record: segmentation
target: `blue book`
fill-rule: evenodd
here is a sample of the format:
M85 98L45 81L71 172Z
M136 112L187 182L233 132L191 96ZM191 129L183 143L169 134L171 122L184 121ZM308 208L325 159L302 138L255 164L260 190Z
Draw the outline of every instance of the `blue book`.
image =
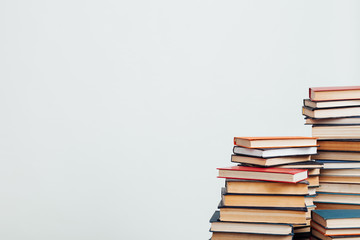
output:
M313 210L312 213L312 220L324 227L327 228L331 229L344 228L360 228L360 209L338 209L334 210Z

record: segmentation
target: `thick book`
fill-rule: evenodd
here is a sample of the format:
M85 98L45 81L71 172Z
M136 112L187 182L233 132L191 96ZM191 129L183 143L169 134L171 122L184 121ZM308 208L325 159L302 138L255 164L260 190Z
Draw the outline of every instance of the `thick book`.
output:
M250 194L258 194L281 195L305 195L309 194L308 181L303 181L296 183L282 183L276 182L258 181L240 180L230 179L226 179L226 187L227 193Z
M237 179L260 180L266 181L285 182L299 182L307 178L307 170L299 169L295 169L273 168L261 168L253 167L235 166L231 166L233 167L218 168L219 172L219 176L217 177L224 178Z
M295 163L308 161L311 159L310 155L296 156L291 156L277 157L269 158L253 157L245 155L232 154L231 158L231 162L256 165L266 167L275 166L279 165Z
M318 151L318 154L311 157L317 161L320 160L334 160L351 161L360 161L360 154L357 152L352 152L334 151L325 151L321 150L323 151Z
M320 175L320 180L319 178L320 183L347 183L360 184L360 177L354 176L324 176Z
M304 99L303 103L305 107L306 106L312 108L332 108L343 107L356 106L360 106L360 99L354 100L346 100L328 101L318 102L312 101L309 99Z
M311 137L289 136L287 137L235 137L234 140L234 145L240 146L248 148L278 148L299 147L304 147L317 146L316 139L317 138Z
M311 240L360 240L360 236L356 235L352 235L338 236L326 236L321 233L315 229L313 227L311 230L312 237L311 235Z
M321 183L320 187L317 190L320 192L339 193L345 193L360 194L360 184L342 183Z
M314 170L323 168L323 165L321 163L314 161L307 161L305 162L291 163L284 165L277 166L275 167L284 168L297 168L308 169L312 169ZM313 171L316 172L318 171Z
M246 155L256 157L266 158L279 157L287 156L306 155L312 155L317 153L317 147L308 147L286 148L272 148L258 149L254 149L246 148L238 146L234 146L233 151L234 154Z
M325 192L321 192L317 191L317 195L314 200L314 201L318 202L333 203L354 204L360 204L360 194L339 193Z
M351 204L335 203L331 203L315 202L317 201L313 202L316 203L316 210L324 210L341 209L360 209L360 204Z
M317 223L326 228L338 229L339 228L360 228L360 210L356 209L342 209L340 210L316 210L312 211L312 219Z
M347 169L360 168L360 160L359 162L355 161L351 161L335 160L316 160L316 162L318 162L322 164L323 165L323 169Z
M360 139L335 139L337 140L331 139L333 140L322 140L318 142L319 146L318 145L318 150L337 151L345 151L360 152Z
M353 117L334 118L330 118L318 119L306 117L305 122L306 125L356 125L360 124L360 118L359 116L355 116Z
M251 207L258 208L256 207L269 208L285 209L296 208L305 208L305 197L297 195L266 195L244 194L224 193L222 196L224 206L233 207Z
M341 86L337 87L315 87L309 88L309 97L311 101L324 101L343 100L347 100L360 99L360 86Z
M211 225L210 232L224 232L243 233L260 234L283 235L292 235L292 225L288 224L263 223L240 222L228 222L220 221L220 212L216 210L210 220Z
M290 235L280 235L260 234L240 233L236 233L218 232L214 232L213 231L211 240L261 240L292 240L294 236Z
M360 235L360 228L341 228L333 229L326 227L322 226L322 225L317 223L314 221L311 222L311 227L317 231L321 233L326 236L337 236L356 235Z
M264 209L259 208L257 209L245 208L225 207L221 207L220 210L220 221L224 221L247 222L270 223L282 223L291 224L306 225L308 222L306 218L307 212L303 211L290 210Z
M358 106L347 107L335 108L312 108L304 106L302 109L303 116L304 115L308 117L317 119L328 118L339 118L346 117L359 116L360 114L360 107Z
M360 125L339 125L335 126L319 125L314 125L312 128L312 135L317 137L320 139L360 139Z

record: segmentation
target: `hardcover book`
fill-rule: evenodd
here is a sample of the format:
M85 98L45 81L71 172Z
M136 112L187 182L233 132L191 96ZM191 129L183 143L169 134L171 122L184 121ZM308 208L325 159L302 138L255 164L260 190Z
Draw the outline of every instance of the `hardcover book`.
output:
M290 137L235 137L234 140L234 145L240 146L248 148L278 148L299 147L304 147L317 146L316 143L316 138L310 137L288 136Z
M307 170L299 169L295 169L273 168L259 168L255 167L235 166L231 166L233 167L218 168L219 172L219 176L217 177L224 178L237 179L260 180L266 181L285 182L299 182L307 178Z
M317 147L309 147L287 148L274 148L258 149L254 149L246 148L238 146L234 146L233 151L234 154L246 155L256 157L266 158L279 157L287 156L306 155L312 155L317 153Z
M342 209L340 210L316 210L312 211L312 219L317 223L326 228L332 229L345 228L360 228L360 210L356 209Z
M343 86L339 87L317 87L309 88L309 97L311 101L324 101L341 100L345 100L360 99L360 86Z

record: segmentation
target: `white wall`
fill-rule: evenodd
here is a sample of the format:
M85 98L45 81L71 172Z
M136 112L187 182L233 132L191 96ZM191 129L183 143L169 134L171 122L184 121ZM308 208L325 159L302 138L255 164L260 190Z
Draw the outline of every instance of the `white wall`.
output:
M216 178L216 167L229 166L233 136L278 135L310 135L310 128L304 126L301 111L302 100L310 86L359 85L360 43L359 1L255 1L213 1L209 0L173 1L28 1L2 0L0 4L0 147L0 238L8 240L69 240L162 239L206 239L210 237L208 220L218 204L223 181Z

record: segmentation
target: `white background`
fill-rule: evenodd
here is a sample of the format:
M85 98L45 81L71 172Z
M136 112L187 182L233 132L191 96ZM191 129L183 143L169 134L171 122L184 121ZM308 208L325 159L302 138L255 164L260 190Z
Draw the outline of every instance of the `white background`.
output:
M29 1L1 0L0 5L0 193L0 238L6 240L75 240L156 239L161 240L206 239L210 237L208 220L217 206L223 181L216 178L216 168L230 165L233 136L310 135L310 128L303 125L301 106L310 86L360 85L360 36L359 1L268 1L214 1L208 0L156 1Z

